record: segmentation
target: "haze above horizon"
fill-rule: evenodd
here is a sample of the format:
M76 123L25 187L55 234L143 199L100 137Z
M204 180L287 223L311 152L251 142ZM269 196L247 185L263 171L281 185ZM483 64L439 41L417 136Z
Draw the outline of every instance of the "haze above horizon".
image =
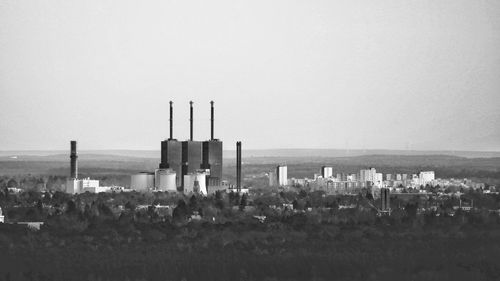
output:
M160 141L168 137L168 100L174 101L174 137L184 141L189 135L189 100L194 100L194 138L201 140L209 139L210 100L215 100L215 137L224 141L224 149L232 149L237 139L243 141L243 149L295 148L320 149L357 149L477 151L500 151L500 50L500 1L433 0L415 1L284 1L152 1L145 4L127 0L117 2L57 0L49 2L28 0L24 1L5 1L0 4L0 95L2 107L0 111L0 150L67 150L71 139L77 139L81 150L127 149L159 150Z

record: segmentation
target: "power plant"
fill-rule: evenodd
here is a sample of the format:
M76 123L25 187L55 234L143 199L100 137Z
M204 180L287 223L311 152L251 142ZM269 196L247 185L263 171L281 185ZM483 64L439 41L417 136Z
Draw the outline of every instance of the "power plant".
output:
M193 101L189 102L190 119L189 117L190 131L189 139L185 141L179 141L174 138L174 115L173 102L169 101L169 138L161 142L161 154L159 166L154 172L141 172L131 175L131 189L138 191L149 191L153 190L175 192L193 192L206 195L211 191L220 190L227 187L227 183L222 181L223 167L223 142L214 137L214 101L210 102L211 109L210 120L210 138L205 141L194 140L194 114ZM70 177L66 185L66 192L75 194L87 191L96 192L105 191L104 187L99 187L99 181L87 179L78 179L76 141L71 141L70 166L71 166ZM241 190L241 142L237 142L237 188Z
M189 139L185 141L179 141L173 137L173 102L170 100L170 129L170 138L161 142L161 161L159 165L159 169L169 169L176 174L176 184L179 191L183 190L185 186L184 179L186 175L194 174L202 172L206 172L206 186L219 186L222 179L223 149L223 145L221 141L214 138L214 102L210 101L211 107L211 135L209 141L200 141L194 140L194 111L192 100L189 104L190 119L189 117L190 129Z
M194 139L194 109L192 100L189 103L190 123L189 139L185 141L179 141L174 138L174 129L173 103L171 100L169 103L169 138L161 142L161 157L159 168L155 172L155 179L154 186L147 186L151 185L150 176L146 176L143 172L132 176L132 189L139 190L144 190L146 187L150 189L154 188L161 191L175 191L173 190L188 192L196 191L203 194L207 194L208 187L216 187L221 185L222 176L223 152L223 145L221 141L214 138L214 102L210 101L211 107L211 132L210 139L206 141L198 141ZM204 179L200 180L202 176Z

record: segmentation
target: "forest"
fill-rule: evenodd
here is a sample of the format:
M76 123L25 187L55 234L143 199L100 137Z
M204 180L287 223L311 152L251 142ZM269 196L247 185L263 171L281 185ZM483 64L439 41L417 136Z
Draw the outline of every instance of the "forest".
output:
M289 191L258 189L248 195L220 193L207 197L167 193L111 193L70 195L60 192L47 192L29 191L14 195L4 189L0 194L0 205L9 221L43 221L44 225L37 231L15 223L0 224L0 280L382 280L498 280L500 276L500 216L481 207L473 212L458 212L453 216L446 215L446 206L457 202L442 202L444 209L439 217L436 212L418 214L417 207L424 202L393 198L391 203L396 206L391 216L379 216L367 203L378 204L377 200L365 194L354 196L325 196L321 192ZM471 193L479 206L500 208L500 196ZM355 204L357 208L341 209L339 205Z

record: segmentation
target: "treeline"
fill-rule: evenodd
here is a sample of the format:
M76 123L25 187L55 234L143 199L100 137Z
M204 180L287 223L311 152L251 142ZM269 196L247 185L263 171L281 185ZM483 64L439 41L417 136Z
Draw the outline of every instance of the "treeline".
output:
M431 227L418 221L407 221L395 226L382 219L369 223L317 223L310 220L303 214L295 214L282 219L261 223L253 220L216 224L193 222L183 225L175 225L170 222L144 223L126 223L122 220L109 220L81 231L63 233L46 228L36 233L14 225L0 225L0 280L338 280L498 280L500 273L498 266L500 231L498 224L487 224L459 225L447 219Z
M45 222L40 231L32 231L21 225L0 223L0 280L333 280L499 280L500 268L496 265L500 255L500 217L495 212L456 212L454 216L436 216L435 212L418 216L417 209L421 202L393 199L395 212L390 216L379 216L369 204L378 204L368 193L355 196L327 196L320 192L268 192L259 189L256 194L245 195L218 193L210 197L186 196L175 193L112 193L69 195L61 192L45 193L30 191L16 195L0 192L0 204L9 218L25 219L34 216ZM354 209L340 209L339 205L356 205ZM283 204L291 204L292 208L273 208ZM498 204L500 198L492 196L493 203ZM482 194L469 194L478 200ZM448 208L457 202L450 202Z

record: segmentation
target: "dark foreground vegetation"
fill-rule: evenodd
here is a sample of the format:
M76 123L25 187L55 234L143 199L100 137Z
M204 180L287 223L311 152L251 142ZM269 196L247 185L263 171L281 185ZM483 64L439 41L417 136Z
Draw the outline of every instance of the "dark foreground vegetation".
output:
M26 219L38 220L46 222L39 231L30 230L25 226L14 224L0 224L0 280L262 280L500 280L500 218L497 213L457 211L453 217L434 213L417 214L415 204L394 201L395 205L404 205L389 217L380 216L365 204L367 196L323 196L319 193L300 192L262 193L244 196L218 194L207 198L164 193L148 194L129 193L107 194L83 194L73 197L59 192L51 193L26 192L16 195L0 194L0 202L6 213L19 221ZM294 209L269 209L269 205L293 200ZM496 195L487 200L496 206L500 205L500 197ZM340 209L339 204L357 204L355 209ZM172 205L172 209L160 209L160 205ZM146 208L140 208L141 204L147 204Z
M175 228L165 222L146 227L139 225L132 227L134 232L141 231L147 236L141 240L116 225L112 225L95 233L87 232L79 236L53 235L49 229L34 233L10 226L2 226L2 232L16 232L15 238L2 235L2 244L8 239L10 244L2 246L0 280L499 280L500 229L497 225L468 227L448 226L425 227L404 224L397 228L379 223L375 225L292 225L288 223L274 222L263 224L244 223L217 225L191 225Z

